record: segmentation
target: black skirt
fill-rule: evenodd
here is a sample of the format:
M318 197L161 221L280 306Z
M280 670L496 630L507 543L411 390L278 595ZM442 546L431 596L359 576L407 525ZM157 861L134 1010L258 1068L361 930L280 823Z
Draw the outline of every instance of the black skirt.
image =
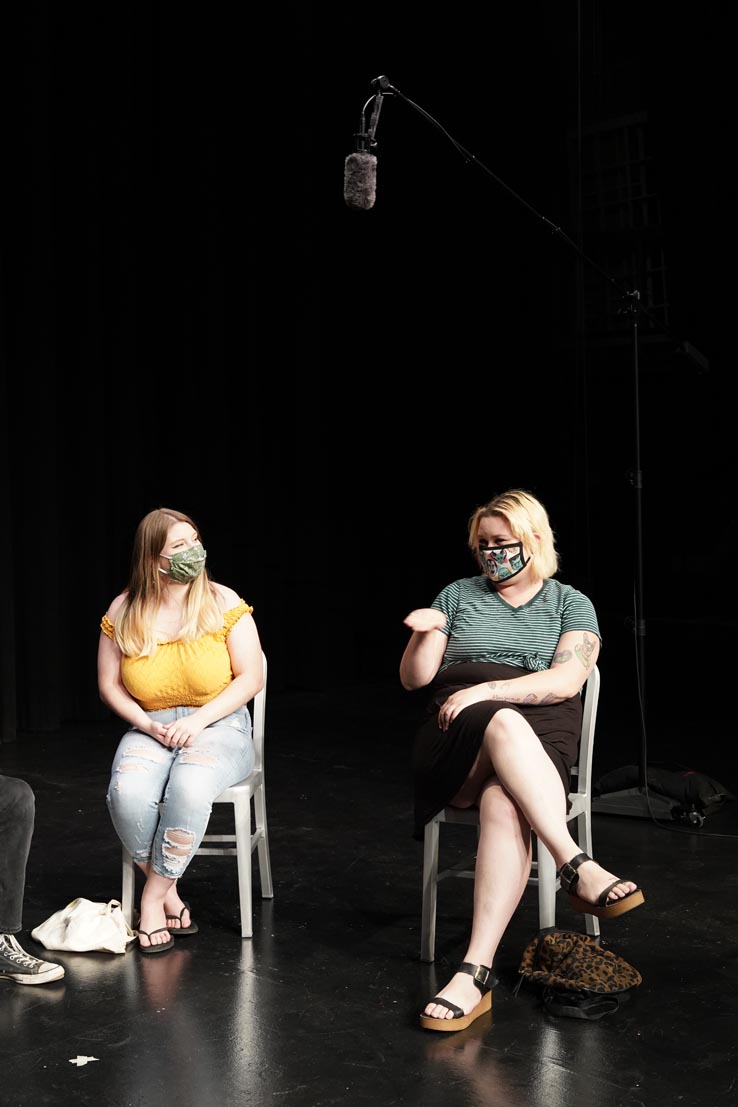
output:
M414 838L422 840L426 823L452 799L466 779L479 752L485 730L491 718L501 708L514 709L528 721L559 773L567 797L570 790L571 769L577 760L582 721L582 700L579 694L561 703L540 705L519 704L485 700L466 707L452 722L445 733L438 725L437 716L440 705L455 691L487 681L498 681L528 674L526 669L496 663L468 662L453 665L438 675L431 686L426 718L415 733L412 760L414 791Z

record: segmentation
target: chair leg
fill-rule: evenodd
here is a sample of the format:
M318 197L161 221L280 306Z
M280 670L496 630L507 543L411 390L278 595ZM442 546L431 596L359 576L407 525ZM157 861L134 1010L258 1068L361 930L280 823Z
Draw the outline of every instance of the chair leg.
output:
M273 890L268 839L265 799L263 787L259 786L254 793L254 815L257 839L257 850L262 898L273 898Z
M422 904L421 935L421 961L432 963L435 958L435 946L437 899L437 886L439 835L439 822L433 818L425 827L424 839Z
M135 883L136 867L132 858L124 847L122 849L122 881L121 902L122 912L129 926L132 927L133 912L135 892Z
M234 816L236 843L240 909L241 933L242 938L249 938L253 936L252 910L252 882L251 813L250 798L246 795L237 797L234 803Z
M556 926L556 903L557 883L556 868L554 858L541 841L536 838L539 917L539 929Z

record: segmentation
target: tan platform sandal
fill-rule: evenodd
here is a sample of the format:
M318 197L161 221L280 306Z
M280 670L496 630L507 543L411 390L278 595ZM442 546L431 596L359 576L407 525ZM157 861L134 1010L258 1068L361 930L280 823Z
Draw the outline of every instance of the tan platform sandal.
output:
M579 880L578 868L585 862L593 859L583 851L563 865L559 873L561 885L568 894L572 908L579 912L594 915L601 919L615 918L645 902L642 890L638 887L621 898L608 902L608 897L613 888L623 882L622 878L617 879L608 885L595 902L586 900L576 894L575 889Z
M481 998L478 1004L466 1015L461 1008L443 997L437 996L428 1002L442 1005L453 1012L453 1018L437 1018L420 1013L420 1020L421 1026L426 1029L450 1032L465 1029L481 1015L491 1010L492 1002L492 988L497 981L492 976L492 971L490 967L463 962L456 971L463 972L472 976L475 984L481 993Z

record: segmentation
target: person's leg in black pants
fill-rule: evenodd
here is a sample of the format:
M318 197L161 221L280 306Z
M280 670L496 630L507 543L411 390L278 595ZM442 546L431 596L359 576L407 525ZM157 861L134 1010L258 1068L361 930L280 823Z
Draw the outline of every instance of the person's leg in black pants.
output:
M0 854L0 934L15 934L21 930L27 861L35 822L35 798L31 787L24 781L16 778L0 775L0 840L4 844Z
M40 960L26 953L14 936L21 931L27 862L35 823L35 797L32 789L24 780L0 774L0 877L0 979L23 984L37 984L59 979L64 976L64 968L60 965Z

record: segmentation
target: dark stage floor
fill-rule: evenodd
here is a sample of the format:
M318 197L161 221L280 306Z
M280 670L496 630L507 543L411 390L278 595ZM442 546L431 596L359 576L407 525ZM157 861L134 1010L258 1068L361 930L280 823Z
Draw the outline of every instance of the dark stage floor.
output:
M182 884L201 932L162 956L145 958L132 946L125 955L47 953L30 938L31 928L77 895L98 901L120 897L120 852L103 799L118 723L73 728L0 747L1 771L27 779L37 795L37 819L29 866L22 942L30 951L65 964L65 980L36 988L0 983L0 1021L3 1050L1 1103L6 1107L83 1104L117 1107L196 1107L240 1103L262 1107L328 1107L332 1104L441 1107L734 1107L738 1096L738 879L736 861L738 802L729 802L700 827L662 829L644 818L594 814L595 854L609 867L642 883L646 905L602 927L605 942L640 971L644 982L618 1011L594 1022L552 1017L528 987L513 995L521 951L537 929L536 891L529 887L500 948L492 1013L455 1035L420 1030L416 1013L461 961L468 929L472 881L446 881L440 885L436 963L419 961L422 846L412 839L408 762L414 710L395 688L366 687L341 693L270 694L267 710L266 779L274 900L261 901L255 864L254 937L240 939L235 860L197 857ZM446 827L445 856L471 854L470 830ZM582 930L582 922L559 892L558 925Z

